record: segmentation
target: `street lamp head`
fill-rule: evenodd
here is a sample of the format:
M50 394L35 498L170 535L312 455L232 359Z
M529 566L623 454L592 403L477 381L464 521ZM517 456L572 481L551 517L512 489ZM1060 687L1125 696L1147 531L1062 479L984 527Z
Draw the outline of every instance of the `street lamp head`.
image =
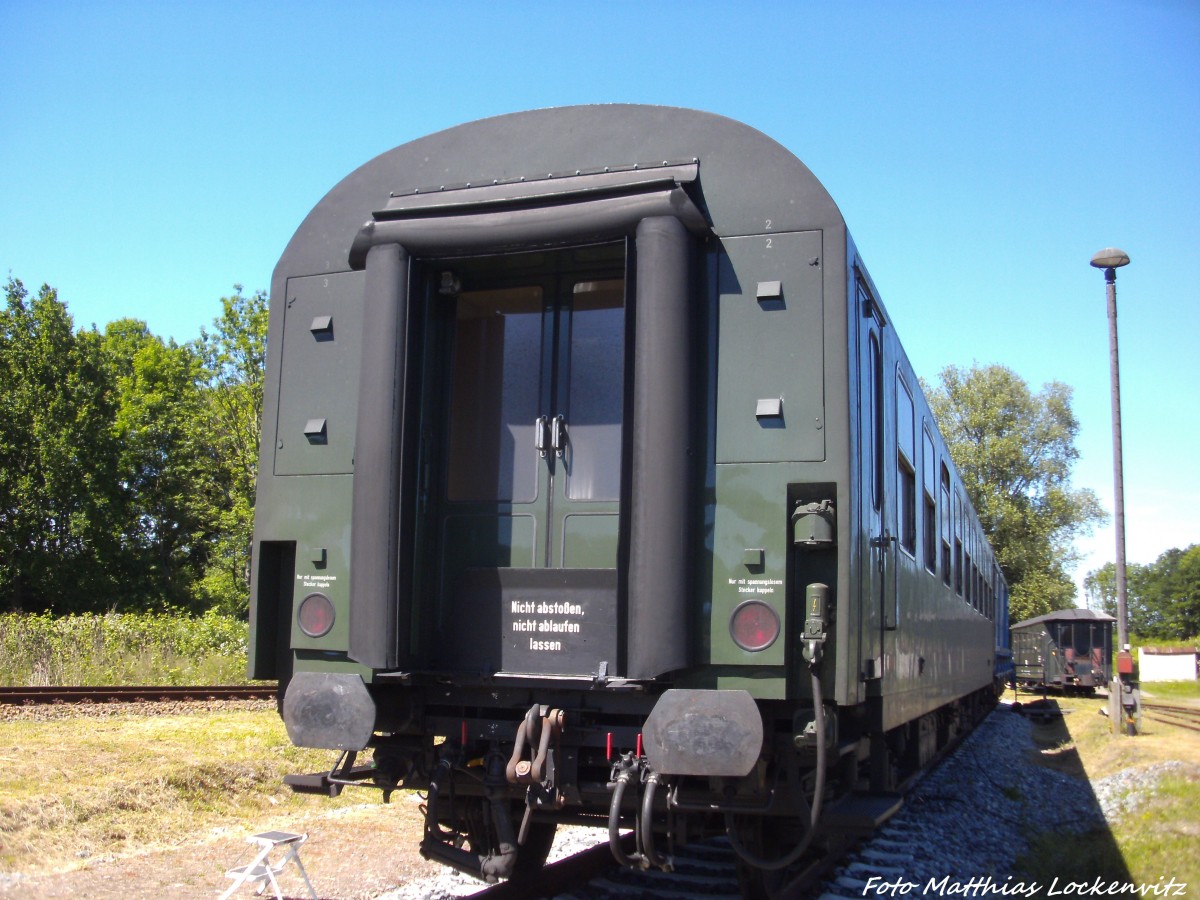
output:
M1097 268L1105 269L1122 267L1129 264L1130 260L1128 255L1120 249L1109 247L1099 251L1091 258L1090 265Z

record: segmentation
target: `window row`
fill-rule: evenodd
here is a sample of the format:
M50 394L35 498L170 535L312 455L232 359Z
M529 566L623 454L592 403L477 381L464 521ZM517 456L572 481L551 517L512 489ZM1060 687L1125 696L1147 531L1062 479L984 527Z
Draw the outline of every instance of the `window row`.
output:
M912 391L901 373L896 373L896 447L898 543L901 549L915 560L919 553L926 570L934 577L938 577L970 606L993 620L996 613L995 565L991 563L982 534L973 524L959 485L951 485L950 470L944 458L938 459L931 427L927 419L921 422L921 457L917 456L917 417ZM918 505L922 511L918 529Z

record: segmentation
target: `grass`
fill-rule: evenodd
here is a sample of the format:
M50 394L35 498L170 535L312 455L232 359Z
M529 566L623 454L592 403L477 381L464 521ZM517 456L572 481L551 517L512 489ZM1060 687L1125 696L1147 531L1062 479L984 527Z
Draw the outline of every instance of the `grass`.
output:
M112 614L53 617L46 615L12 613L0 614L0 686L71 685L196 685L245 683L248 624L243 621L210 612L197 617L176 613Z
M1144 696L1160 699L1200 699L1200 680L1190 681L1154 682L1144 683L1141 687Z
M1113 735L1109 719L1098 712L1108 701L1089 698L1058 698L1064 717L1032 726L1036 754L1039 763L1094 782L1120 771L1176 760L1194 765L1186 775L1168 774L1159 781L1153 793L1114 822L1078 834L1053 826L1032 837L1031 849L1017 863L1019 875L1048 886L1058 877L1060 887L1067 882L1127 883L1154 886L1172 879L1188 884L1188 896L1200 896L1200 788L1196 765L1200 757L1200 733L1144 719L1142 735L1132 738ZM1075 811L1055 808L1053 797L1043 798L1044 822L1069 822ZM1186 692L1174 696L1197 696Z
M0 791L0 872L38 873L82 865L90 856L124 853L178 839L181 822L191 834L257 827L265 817L299 810L362 803L362 795L333 798L294 794L282 785L283 774L324 770L333 762L331 752L293 748L273 707L258 711L235 709L218 712L149 716L123 712L106 718L65 718L43 721L23 718L0 720L0 762L6 771Z

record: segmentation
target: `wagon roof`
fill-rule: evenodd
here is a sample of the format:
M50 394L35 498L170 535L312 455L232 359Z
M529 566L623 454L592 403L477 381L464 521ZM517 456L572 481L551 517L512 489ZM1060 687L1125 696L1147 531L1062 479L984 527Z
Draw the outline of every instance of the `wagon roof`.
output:
M1022 621L1010 626L1013 631L1029 626L1051 621L1082 621L1115 622L1115 617L1088 609L1073 608L1071 609L1055 611L1047 614Z
M628 104L612 104L532 110L471 122L413 140L378 156L344 178L313 209L290 242L275 275L314 274L348 269L347 254L359 228L394 197L430 192L454 196L465 187L546 179L683 162L696 164L706 213L717 236L846 227L828 192L800 160L786 148L752 127L718 115L686 109Z

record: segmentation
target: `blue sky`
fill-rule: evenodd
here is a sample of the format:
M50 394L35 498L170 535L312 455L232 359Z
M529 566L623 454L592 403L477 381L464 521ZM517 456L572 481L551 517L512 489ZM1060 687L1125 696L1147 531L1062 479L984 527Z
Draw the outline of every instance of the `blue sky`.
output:
M43 2L0 0L0 28L5 46L0 92L0 274L57 287L81 327L133 315L162 335L188 341L213 319L234 282L263 289L287 240L314 203L351 169L397 144L471 119L528 108L597 102L641 102L700 108L739 119L773 136L807 163L839 204L919 374L931 380L945 364L1004 363L1035 386L1054 379L1073 385L1081 428L1075 480L1112 505L1111 421L1103 277L1087 263L1097 249L1116 244L1133 258L1118 274L1129 560L1148 563L1166 548L1200 542L1200 350L1200 5L1191 0L787 3L327 3ZM1111 527L1080 543L1089 569L1114 558Z

